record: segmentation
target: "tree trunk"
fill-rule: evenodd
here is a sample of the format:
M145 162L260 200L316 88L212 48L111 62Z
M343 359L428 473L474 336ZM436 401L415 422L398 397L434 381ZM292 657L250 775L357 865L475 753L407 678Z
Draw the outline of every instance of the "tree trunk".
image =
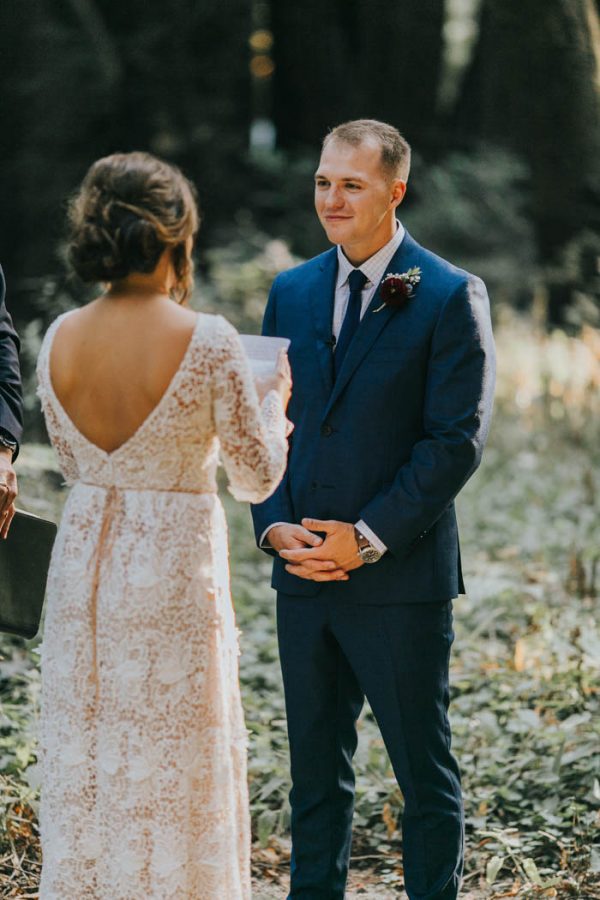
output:
M64 204L93 160L111 152L146 149L179 163L199 185L202 204L213 226L216 218L227 219L238 206L244 178L243 163L251 114L247 40L250 32L250 10L248 0L172 0L167 10L163 0L128 0L117 5L111 0L24 0L0 5L0 27L8 51L0 56L2 103L2 174L5 186L0 215L0 236L6 267L30 277L58 270L57 246L64 231Z
M109 112L119 93L119 68L106 34L92 37L89 28L82 30L81 13L94 15L98 12L92 0L75 4L55 4L49 0L26 0L19 12L21 31L13 63L12 82L2 83L3 93L13 100L10 118L2 123L10 138L7 165L11 178L8 194L11 209L10 229L19 236L12 258L15 273L31 278L57 269L57 245L64 230L64 207L66 196L72 191L91 160L107 151L111 140Z
M9 301L12 305L12 287L19 245L24 236L20 215L19 192L23 175L20 157L24 147L27 118L26 111L31 95L28 91L31 79L31 54L28 54L30 32L31 4L24 2L18 4L0 3L0 30L3 46L0 56L0 193L0 234L1 262L6 273L10 291Z
M306 0L302 4L292 0L271 0L271 19L274 42L273 115L276 126L279 146L287 148L307 146L314 151L330 128L352 116L355 107L356 73L352 63L351 35L357 0L349 0L344 4L335 0Z
M443 46L444 0L373 0L359 5L358 32L360 40L360 78L358 86L359 114L367 117L380 119L394 125L422 150L436 142L437 119L436 112Z
M203 237L209 227L215 227L218 218L226 219L237 208L243 176L243 159L247 149L251 111L251 100L248 39L251 31L251 12L248 0L173 0L167 7L163 0L132 0L116 8L112 0L104 0L110 9L109 24L120 45L125 67L125 87L118 130L122 149L147 149L180 165L197 184L204 217Z
M329 128L351 118L378 118L396 126L421 145L429 141L435 129L435 113L442 52L444 0L309 0L301 4L291 0L271 0L272 22L275 41L274 116L281 146L318 145Z
M521 153L528 159L532 172L533 209L542 261L552 260L565 244L584 227L598 227L600 144L600 104L597 86L600 25L596 8L591 0L524 0L517 6L498 0L484 0L479 44L467 79L456 121L459 133L500 143Z

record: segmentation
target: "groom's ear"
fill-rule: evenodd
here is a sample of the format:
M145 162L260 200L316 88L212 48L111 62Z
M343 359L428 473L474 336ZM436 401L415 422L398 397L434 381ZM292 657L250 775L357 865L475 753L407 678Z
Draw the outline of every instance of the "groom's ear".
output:
M407 183L399 179L395 179L391 184L392 192L390 201L390 205L394 208L400 205L406 192L407 187Z

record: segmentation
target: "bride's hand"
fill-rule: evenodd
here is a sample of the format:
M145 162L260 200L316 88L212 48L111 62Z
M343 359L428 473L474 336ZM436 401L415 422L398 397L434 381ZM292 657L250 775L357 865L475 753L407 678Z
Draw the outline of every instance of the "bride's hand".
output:
M275 371L267 377L258 377L255 383L260 403L271 390L277 391L281 398L284 409L286 411L291 394L292 383L291 370L288 357L285 350L280 350Z

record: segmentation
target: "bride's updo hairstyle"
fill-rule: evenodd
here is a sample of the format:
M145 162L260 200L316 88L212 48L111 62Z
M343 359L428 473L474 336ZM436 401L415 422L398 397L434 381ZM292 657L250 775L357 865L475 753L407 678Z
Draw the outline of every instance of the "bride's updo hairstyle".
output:
M175 298L182 304L190 296L193 286L193 263L187 239L194 237L200 225L194 188L177 167L144 152L115 153L96 161L89 169L79 190L70 203L68 219L70 228L68 256L74 271L85 282L115 282L133 273L152 273L165 249L172 248L172 258L176 277Z

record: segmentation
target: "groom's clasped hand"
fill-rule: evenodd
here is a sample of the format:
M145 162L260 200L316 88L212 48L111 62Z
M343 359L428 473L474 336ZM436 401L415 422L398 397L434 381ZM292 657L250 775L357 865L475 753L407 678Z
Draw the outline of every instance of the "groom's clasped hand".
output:
M352 524L335 520L323 520L303 517L301 525L282 525L272 528L268 535L269 542L283 560L287 561L285 568L289 573L308 580L319 581L349 581L348 572L365 564L358 554L354 528ZM312 532L320 532L326 534L324 539Z

